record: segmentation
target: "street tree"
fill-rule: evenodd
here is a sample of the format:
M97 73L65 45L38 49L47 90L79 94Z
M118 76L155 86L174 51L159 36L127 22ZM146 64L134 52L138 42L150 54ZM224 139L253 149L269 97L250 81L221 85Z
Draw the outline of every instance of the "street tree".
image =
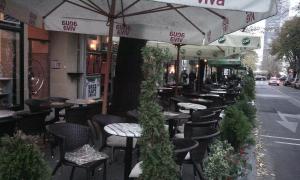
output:
M253 70L256 70L256 64L258 61L258 56L256 52L254 51L247 51L243 56L242 54L241 61L242 63L245 67L250 68Z
M277 38L273 41L272 46L271 53L272 55L276 55L279 59L285 60L290 63L292 69L294 67L297 72L300 72L300 17L294 17L294 18L290 20L285 22L281 29L279 34Z

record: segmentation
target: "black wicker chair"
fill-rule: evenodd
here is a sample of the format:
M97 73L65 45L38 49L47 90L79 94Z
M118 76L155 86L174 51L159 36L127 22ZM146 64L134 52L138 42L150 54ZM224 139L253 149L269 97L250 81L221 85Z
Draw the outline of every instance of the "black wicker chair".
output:
M182 179L182 166L185 161L186 160L184 160L187 154L192 150L196 148L199 144L197 141L190 139L173 139L172 144L173 142L174 148L174 156L173 156L176 163L180 168L180 179ZM138 163L137 163L132 170L129 176L130 179L135 179L139 178L139 177L142 172L141 166L142 162L142 161Z
M79 124L83 125L88 126L87 122L88 118L88 107L79 106L81 107L77 107L67 108L65 114L66 122L71 123Z
M39 134L37 135L45 134L46 130L45 125L46 127L46 123L45 118L50 114L51 110L49 109L47 110L42 110L37 112L23 111L16 113L17 119L17 128L21 130L26 134L35 135Z
M184 136L185 138L189 138L195 140L199 143L199 146L191 151L185 158L185 159L184 163L191 164L193 165L194 173L195 177L198 173L198 175L202 180L203 178L203 160L207 153L208 148L210 143L220 134L220 131L215 128L211 127L211 124L207 123L203 123L187 122L185 126Z
M90 179L91 175L94 175L94 171L98 166L103 165L103 179L105 180L106 178L106 164L108 156L107 157L104 153L105 158L100 160L96 160L85 164L79 165L75 163L71 162L66 159L65 160L65 155L67 152L71 152L83 146L84 145L89 144L91 139L91 135L89 127L83 126L78 124L68 123L59 123L55 124L52 124L48 126L47 127L48 131L54 136L59 145L60 154L60 158L59 161L54 169L52 173L53 176L61 165L72 166L71 176L70 174L70 179L73 179L73 173L74 175L75 168L82 168L86 169L87 173L87 179Z
M37 112L46 110L50 109L50 105L48 100L46 99L27 99L26 101L25 99L25 103L29 108L31 112Z
M110 135L104 131L104 127L109 124L116 123L127 123L127 121L125 118L113 115L108 115L98 114L93 117L92 120L93 127L95 128L95 132L99 146L100 150L106 147L112 148L111 149L111 158L113 162L114 158L115 150L119 149L124 150L125 150L126 146L126 139L127 138L118 136ZM133 142L133 147L135 147L137 141L135 138Z

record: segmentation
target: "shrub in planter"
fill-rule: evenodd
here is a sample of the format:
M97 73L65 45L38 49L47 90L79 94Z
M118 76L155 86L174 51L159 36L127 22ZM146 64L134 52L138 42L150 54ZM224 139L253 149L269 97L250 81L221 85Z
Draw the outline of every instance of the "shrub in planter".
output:
M249 141L251 130L251 125L248 119L242 111L238 109L236 105L235 105L228 107L225 111L225 116L221 124L221 136L223 140L227 140L235 149L237 151L238 151L240 147L241 147Z
M251 100L254 100L255 98L255 82L254 78L248 75L246 75L243 80L244 81L243 90L242 90L245 95Z
M204 161L204 174L208 180L220 180L235 179L240 176L244 176L246 173L246 171L249 167L246 162L243 156L237 153L235 153L233 147L226 141L222 141L216 140L210 147L210 152L208 156Z
M23 180L27 179L34 180L47 180L51 177L50 173L50 169L47 164L44 160L40 152L36 146L25 136L20 134L18 134L13 137L2 137L0 143L0 180Z
M166 53L162 50L158 48L151 47L147 47L143 49L142 54L144 59L143 70L145 80L142 81L140 98L139 114L139 118L143 131L140 140L141 149L142 171L141 179L146 180L174 180L178 179L177 167L173 159L173 146L170 141L168 133L164 127L164 118L161 112L161 108L156 101L156 93L157 89L156 84L159 83L163 70L162 61L167 58Z
M256 108L250 104L248 100L246 99L242 100L237 101L236 105L238 108L238 109L242 111L248 119L250 123L253 126L251 127L255 127L256 123Z

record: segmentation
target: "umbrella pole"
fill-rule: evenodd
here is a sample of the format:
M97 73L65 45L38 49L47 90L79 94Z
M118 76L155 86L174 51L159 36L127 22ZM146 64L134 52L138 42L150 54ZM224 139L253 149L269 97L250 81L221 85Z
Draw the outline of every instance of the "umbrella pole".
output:
M102 108L102 112L103 114L107 114L108 98L109 79L110 68L112 59L112 39L113 35L114 19L113 14L114 16L115 10L115 0L112 0L111 9L109 16L111 16L108 21L109 25L108 48L107 55L107 59L105 71L104 80L104 91Z
M180 58L179 53L180 55L180 49L182 45L180 44L175 44L175 45L177 48L177 58L175 64L175 82L176 84L175 89L175 93L176 97L178 94L178 90L179 76L179 63L180 59L178 58Z

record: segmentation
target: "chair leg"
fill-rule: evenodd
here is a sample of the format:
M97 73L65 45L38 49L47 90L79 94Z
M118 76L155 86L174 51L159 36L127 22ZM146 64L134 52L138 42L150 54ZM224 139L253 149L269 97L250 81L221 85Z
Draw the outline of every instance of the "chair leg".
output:
M55 174L58 169L62 164L62 162L60 160L55 167L52 173L52 176L55 175Z
M91 174L90 169L87 169L87 180L90 180L91 178Z
M115 148L113 147L111 147L111 159L110 163L114 162L115 158L114 155L115 157L114 153L115 155Z
M193 170L194 176L194 180L196 180L197 173L195 165L193 165Z
M103 180L106 180L106 162L107 164L106 160L104 163L103 170Z
M72 167L70 178L70 180L74 179L73 178L74 173L75 169L75 167Z

